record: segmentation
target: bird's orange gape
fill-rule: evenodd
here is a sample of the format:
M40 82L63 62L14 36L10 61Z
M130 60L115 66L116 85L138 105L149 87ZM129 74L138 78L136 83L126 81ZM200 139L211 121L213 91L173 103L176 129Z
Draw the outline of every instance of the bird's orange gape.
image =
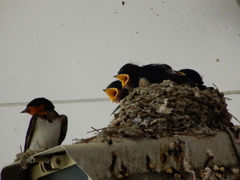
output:
M118 79L122 82L122 87L128 86L127 85L129 81L129 75L127 74L121 74L114 76L114 77Z
M114 102L118 95L118 89L116 88L110 88L102 90L107 94L112 102Z

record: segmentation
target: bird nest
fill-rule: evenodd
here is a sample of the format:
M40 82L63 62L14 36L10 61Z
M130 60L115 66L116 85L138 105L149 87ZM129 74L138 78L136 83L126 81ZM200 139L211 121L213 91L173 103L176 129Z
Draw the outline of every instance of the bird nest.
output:
M84 140L79 142L99 141L103 142L112 138L130 137L132 138L147 137L151 138L170 137L176 134L183 135L196 135L199 137L210 136L214 136L217 132L233 125L230 120L232 116L227 109L227 105L225 101L224 94L219 92L218 89L210 90L211 89L200 90L196 87L191 87L187 85L179 85L169 80L165 80L163 83L155 84L145 87L137 87L127 96L121 101L119 111L114 114L114 118L110 123L108 127L101 129L101 132L97 130L100 133L95 137Z

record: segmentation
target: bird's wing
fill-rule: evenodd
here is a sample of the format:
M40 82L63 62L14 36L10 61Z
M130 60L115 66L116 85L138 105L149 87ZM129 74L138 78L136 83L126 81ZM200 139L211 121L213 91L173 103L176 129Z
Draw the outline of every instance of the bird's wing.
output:
M32 116L32 117L29 124L28 129L25 140L24 152L29 148L31 140L32 139L35 127L35 124L38 117L38 115L36 115Z
M60 136L58 142L57 146L58 145L62 145L61 144L65 138L66 136L68 123L68 119L66 115L60 115L61 123L61 127Z
M120 105L118 105L111 114L112 116L120 107Z
M165 67L165 65L157 64L150 64L148 65L142 66L140 73L140 77L143 78L145 78L147 80L151 83L160 83L164 81L162 80L166 80L169 79L169 73L165 72L168 70L172 68L169 66Z

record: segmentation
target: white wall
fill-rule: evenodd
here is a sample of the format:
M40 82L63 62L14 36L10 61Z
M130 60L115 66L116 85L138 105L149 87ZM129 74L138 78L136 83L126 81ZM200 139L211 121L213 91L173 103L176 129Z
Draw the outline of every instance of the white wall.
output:
M213 82L222 91L240 89L240 8L235 0L210 0L206 1L198 0L157 0L147 1L141 0L135 1L125 0L126 4L122 7L122 1L112 0L96 1L47 1L25 0L21 1L9 0L0 0L0 103L19 102L27 102L37 97L45 97L51 100L107 97L102 91L108 84L114 80L113 75L115 75L121 66L128 62L133 62L141 64L156 63L167 63L177 70L183 68L192 68L200 72L204 79L206 85L211 86ZM111 119L110 114L116 105L109 102L97 103L71 104L55 105L58 112L68 115L69 121L69 129L66 139L63 144L71 144L73 138L86 138L93 134L87 134L91 126L98 128L105 127ZM24 144L24 140L30 118L28 114L19 114L25 106L0 107L0 143L1 147L0 168L12 162L16 153L20 152L19 146ZM240 99L238 95L226 96L232 99L228 104L229 111L236 117L240 119L239 109Z

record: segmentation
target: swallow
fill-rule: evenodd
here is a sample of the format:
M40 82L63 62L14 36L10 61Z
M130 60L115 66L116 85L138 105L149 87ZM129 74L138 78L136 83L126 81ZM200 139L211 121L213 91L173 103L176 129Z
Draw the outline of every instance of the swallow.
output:
M174 72L170 66L166 64L148 64L150 65L145 65L141 67L140 75L139 86L144 87L145 87L154 83L159 83L163 82L163 81L168 79L172 80L174 75L178 76L181 78L185 78L182 76L180 76Z
M48 149L61 144L65 138L67 131L67 127L68 121L67 116L63 115L59 115L54 109L55 108L51 101L47 99L43 98L37 98L28 103L26 107L21 113L27 113L31 115L32 115L27 132L25 140L24 152L28 149L34 150L41 149Z
M177 74L184 75L191 81L194 83L196 83L198 85L203 85L204 83L202 79L202 78L198 72L192 69L182 69L178 71L175 71Z
M111 101L116 103L120 103L120 101L126 97L129 93L128 89L122 87L122 85L121 81L117 80L118 81L115 81L109 84L106 89L103 90L109 97ZM120 107L120 105L118 105L111 114L111 115L115 113Z
M140 76L139 78L141 68L140 66L130 63L128 63L121 67L116 76L113 76L116 78L120 80L122 84L122 88L123 87L127 89L130 90L139 86L139 84Z
M181 74L185 74L180 72L178 73L176 73L176 72L172 70L171 66L170 66L166 64L153 64L145 65L140 67L140 66L134 64L128 63L123 66L115 77L119 79L122 83L122 86L127 89L131 90L139 86L141 87L145 87L150 85L154 83L162 83L163 81L168 79L177 83L178 84L183 84L187 82L187 77Z
M201 76L198 72L192 69L180 69L182 70L174 71L178 74L184 76L186 76L187 80L187 84L191 86L192 87L197 87L201 90L203 90L207 88L211 90L215 89L212 87L207 87L205 86Z
M109 97L112 102L118 103L128 95L129 93L127 89L122 87L122 85L121 81L117 80L118 81L115 81L109 84L106 89L103 90Z

